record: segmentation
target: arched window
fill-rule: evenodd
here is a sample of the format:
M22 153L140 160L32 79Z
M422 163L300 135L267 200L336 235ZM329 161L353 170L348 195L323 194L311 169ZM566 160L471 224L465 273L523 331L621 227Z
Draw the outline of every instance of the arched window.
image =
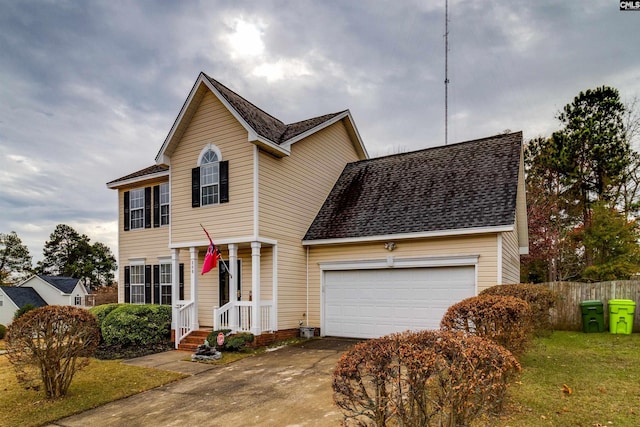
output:
M201 205L204 206L219 203L219 159L217 154L213 150L208 149L201 158L200 167L200 183Z
M229 202L228 185L228 161L222 161L222 157L219 149L215 145L209 144L201 151L198 160L198 166L192 169L192 207L196 207Z

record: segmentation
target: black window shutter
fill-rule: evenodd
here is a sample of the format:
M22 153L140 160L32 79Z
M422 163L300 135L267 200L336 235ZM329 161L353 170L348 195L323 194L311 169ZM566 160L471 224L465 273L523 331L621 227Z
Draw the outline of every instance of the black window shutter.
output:
M124 208L124 231L129 231L130 227L130 206L129 191L125 191L124 194L123 206Z
M160 186L156 184L153 188L153 227L159 227L160 225Z
M180 300L184 300L184 264L180 262L179 267L179 298Z
M159 265L153 265L153 303L156 304L161 304L160 295L160 270Z
M130 267L125 265L124 270L124 299L125 303L130 303Z
M201 168L197 167L192 169L192 207L200 207L200 169Z
M229 202L229 181L228 174L229 166L228 161L221 161L219 164L220 182L219 180L220 186L220 203L225 203Z
M151 302L152 291L151 287L152 275L152 266L150 265L145 265L145 304L150 304Z
M145 187L144 194L145 194L144 209L144 214L145 228L151 228L151 187Z

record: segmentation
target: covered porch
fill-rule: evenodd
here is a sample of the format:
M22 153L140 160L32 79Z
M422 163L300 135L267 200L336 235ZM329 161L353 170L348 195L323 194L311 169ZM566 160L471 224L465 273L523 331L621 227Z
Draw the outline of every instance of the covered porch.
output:
M201 329L209 329L213 330L230 329L232 333L249 332L256 336L277 330L277 242L269 239L227 239L214 242L222 258L215 269L201 276L202 265L208 246L208 242L201 242L171 245L172 281L172 328L175 332L175 343L176 349L184 338L194 331ZM184 297L180 299L180 287L178 271L181 258L185 256L188 251L189 261L185 272Z

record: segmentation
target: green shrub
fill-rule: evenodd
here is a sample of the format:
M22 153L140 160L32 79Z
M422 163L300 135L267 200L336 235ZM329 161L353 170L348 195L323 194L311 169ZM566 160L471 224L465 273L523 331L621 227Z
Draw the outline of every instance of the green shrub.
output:
M103 339L107 345L116 345L124 347L134 345L148 345L170 341L171 323L171 307L164 305L139 305L123 304L110 312L103 320L101 330Z
M125 304L113 303L109 304L105 304L93 307L89 311L95 315L97 319L99 327L100 329L102 326L102 324L107 315L117 308Z
M6 335L6 331L7 329L5 325L1 324L0 325L0 339L4 339L5 335Z
M225 343L227 339L227 337L232 333L231 329L223 329L221 330L216 330L209 333L206 339L211 347L215 347L219 350L223 348L223 346L217 346L217 338L219 333L223 333L225 337Z
M247 344L252 342L254 339L254 335L250 333L240 333L235 335L230 336L225 342L224 346L224 350L233 352L237 352L243 350Z
M531 311L531 321L535 336L541 337L550 335L553 329L551 323L550 310L555 307L559 299L558 294L542 285L534 284L508 284L506 285L499 285L488 288L479 293L482 295L494 295L511 296L519 298L525 301L529 304Z
M522 355L530 343L532 336L531 312L527 302L519 298L508 296L482 295L468 298L450 307L444 315L440 325L443 330L461 331L490 339L517 355Z
M480 417L494 415L499 412L509 383L521 369L519 363L509 351L489 340L457 331L438 330L395 334L357 344L342 355L334 371L332 387L334 392L334 401L344 414L344 425L375 426L397 425L414 426L467 426Z
M225 329L213 331L208 335L207 340L210 346L215 348L220 351L238 352L244 349L248 343L251 343L254 339L254 335L250 333L240 333L231 335L231 329ZM223 333L225 336L225 343L221 346L217 345L217 337L219 333Z
M29 303L30 304L26 304L17 310L14 314L13 320L15 321L16 320L26 313L36 308L34 305Z

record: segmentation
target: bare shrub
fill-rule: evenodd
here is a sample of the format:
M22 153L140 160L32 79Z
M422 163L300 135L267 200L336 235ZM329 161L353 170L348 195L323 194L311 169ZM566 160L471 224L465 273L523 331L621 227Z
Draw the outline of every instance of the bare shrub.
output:
M334 372L333 382L334 400L344 413L344 425L371 426L401 425L410 426L452 426L467 425L482 415L492 415L499 411L509 382L520 369L519 363L509 351L489 340L460 332L436 331L408 332L390 335L358 344L341 357Z
M92 355L100 341L96 318L85 309L69 306L47 306L27 312L9 326L7 338L7 355L16 372L17 379L24 387L39 390L43 385L47 398L57 398L65 395L75 373L89 363L88 357Z
M441 320L441 328L447 330L462 331L490 339L517 355L521 355L527 349L532 337L531 312L528 303L522 299L509 296L502 296L485 295L468 298L450 307Z
M483 290L479 295L492 295L511 296L519 298L526 301L529 305L531 310L531 319L533 326L535 336L549 336L552 331L551 316L550 310L555 307L559 299L558 294L542 285L532 284L509 284L505 285L497 285Z

